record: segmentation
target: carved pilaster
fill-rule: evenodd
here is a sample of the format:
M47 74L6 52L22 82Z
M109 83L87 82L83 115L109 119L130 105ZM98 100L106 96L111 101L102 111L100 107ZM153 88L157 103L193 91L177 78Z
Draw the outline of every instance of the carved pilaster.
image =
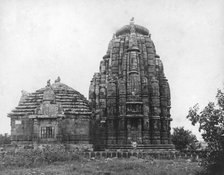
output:
M160 134L161 125L159 117L155 118L154 118L151 120L152 124L152 139L151 137L152 144L159 144L161 143Z
M143 129L142 124L142 119L140 118L136 121L138 121L138 131L137 129L138 134L137 143L142 144L143 139L142 141L143 138L142 133L142 127Z
M107 122L107 138L108 136L107 140L107 144L110 145L114 145L116 142L116 138L115 133L116 131L114 129L114 120L112 119L108 119Z
M144 122L143 127L143 144L150 144L150 123L149 118L144 118L143 121Z
M121 146L125 145L126 141L125 126L124 118L120 118L118 122L119 122L118 127L118 132L119 130L118 135L118 145Z
M33 141L38 141L39 136L40 138L39 133L39 122L37 118L34 118L33 121Z
M126 123L127 127L127 135L126 133L127 137L127 143L130 144L132 140L131 135L131 121L129 120L128 119Z
M161 119L161 143L164 144L168 144L168 123L166 122L169 122L165 119Z

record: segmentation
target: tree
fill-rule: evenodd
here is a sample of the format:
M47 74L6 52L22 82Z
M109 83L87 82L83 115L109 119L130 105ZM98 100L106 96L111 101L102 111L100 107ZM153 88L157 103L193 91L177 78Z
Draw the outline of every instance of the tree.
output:
M207 144L207 150L208 154L207 155L203 161L203 165L205 166L207 174L218 175L224 174L224 93L220 90L218 90L216 97L217 101L216 104L213 102L209 102L207 106L201 111L199 111L199 105L197 104L191 108L189 110L189 114L188 112L187 118L191 121L192 125L199 124L199 132L202 132L202 136L204 140Z
M198 141L195 135L193 135L191 131L183 129L185 128L183 127L177 127L172 129L174 129L174 131L172 135L172 141L176 148L176 149L181 151L186 150L196 150L199 146Z

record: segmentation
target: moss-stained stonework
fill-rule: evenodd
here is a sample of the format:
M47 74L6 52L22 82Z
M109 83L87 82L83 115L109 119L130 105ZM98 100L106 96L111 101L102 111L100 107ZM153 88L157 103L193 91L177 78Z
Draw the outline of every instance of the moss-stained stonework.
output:
M114 34L113 39L110 41L108 49L100 64L100 69L99 73L95 73L91 82L89 90L89 98L92 110L95 114L95 128L93 135L96 148L99 149L105 148L112 149L126 149L131 148L134 144L143 149L154 148L174 148L170 141L170 120L171 122L170 111L171 106L170 99L170 90L168 82L164 74L163 65L159 56L157 55L155 47L148 29L138 25L135 25L133 19L129 25L124 26Z

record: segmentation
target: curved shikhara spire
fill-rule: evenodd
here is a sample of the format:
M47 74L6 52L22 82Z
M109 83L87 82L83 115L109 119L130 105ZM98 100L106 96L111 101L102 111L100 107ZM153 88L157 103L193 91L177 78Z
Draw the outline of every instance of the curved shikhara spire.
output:
M89 90L89 98L92 110L95 112L96 118L100 121L106 121L107 123L105 130L107 143L105 147L119 147L118 145L128 146L133 142L147 146L154 144L170 145L170 107L170 91L168 82L165 76L162 62L156 52L155 47L147 28L134 24L134 18L130 23L116 32L109 44L106 54L100 64L100 72L94 74Z

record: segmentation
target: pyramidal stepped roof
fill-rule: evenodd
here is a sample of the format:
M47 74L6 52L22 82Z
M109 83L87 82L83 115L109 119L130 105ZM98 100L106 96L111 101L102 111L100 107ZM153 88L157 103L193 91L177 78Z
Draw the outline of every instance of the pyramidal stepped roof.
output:
M48 82L47 86L36 91L32 93L28 93L24 91L22 91L22 95L19 102L18 106L8 114L8 117L13 117L31 115L35 114L39 106L45 101L50 101L56 104L60 104L65 115L82 115L91 114L91 113L87 99L80 93L67 85L60 82L60 77L52 84L50 84L50 79ZM49 95L49 90L51 91L51 95ZM51 98L50 100L48 99Z

